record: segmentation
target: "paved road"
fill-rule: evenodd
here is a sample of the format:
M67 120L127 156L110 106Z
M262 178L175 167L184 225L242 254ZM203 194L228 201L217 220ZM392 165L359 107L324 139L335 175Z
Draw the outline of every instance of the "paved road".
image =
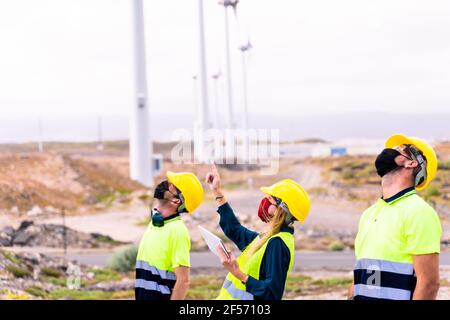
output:
M352 251L344 252L296 252L294 266L295 269L347 269L351 270L354 264L354 254ZM83 264L104 266L111 257L112 253L69 253L67 258L77 260ZM209 252L193 252L191 255L191 260L192 268L208 268L221 267L221 264L216 256ZM450 252L441 253L440 261L441 265L450 265Z

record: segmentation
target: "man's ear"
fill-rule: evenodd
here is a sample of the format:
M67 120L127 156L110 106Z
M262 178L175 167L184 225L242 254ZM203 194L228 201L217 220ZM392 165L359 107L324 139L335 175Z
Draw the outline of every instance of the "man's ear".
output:
M408 160L405 164L405 168L414 168L418 167L419 164L418 163L416 160Z

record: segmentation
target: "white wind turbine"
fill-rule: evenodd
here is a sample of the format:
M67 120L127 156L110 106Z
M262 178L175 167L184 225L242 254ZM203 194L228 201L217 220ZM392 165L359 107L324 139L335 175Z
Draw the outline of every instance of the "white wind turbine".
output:
M146 56L144 23L143 0L133 0L133 15L134 37L134 54L135 88L135 103L131 114L129 147L130 149L130 177L148 187L153 187L153 154L152 141L150 136L147 86L146 67Z
M220 130L221 125L220 124L220 114L219 109L220 111L219 104L219 83L221 76L222 78L222 73L220 69L210 77L213 79L214 89L214 111L215 116L214 121L215 119L214 127L219 130Z
M223 0L218 3L224 6L225 24L225 45L226 69L228 100L228 108L226 118L226 127L232 129L235 127L234 115L233 104L233 88L231 66L230 49L229 26L228 11L228 7L232 7L234 11L239 1L240 0Z

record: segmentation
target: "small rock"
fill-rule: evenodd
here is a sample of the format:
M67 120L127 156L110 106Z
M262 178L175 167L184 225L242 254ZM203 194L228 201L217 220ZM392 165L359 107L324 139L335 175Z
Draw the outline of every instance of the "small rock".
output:
M0 232L0 233L4 233L6 235L11 237L13 236L15 232L14 228L10 226L7 226L3 228Z
M34 222L29 220L26 220L22 221L19 227L19 230L23 230L34 224Z
M39 207L38 206L34 206L32 209L27 212L27 216L37 216L43 214L44 211Z
M124 279L120 281L102 282L101 282L93 286L92 285L92 289L97 290L112 292L117 291L132 290L134 287L134 280L132 279Z
M25 231L19 231L17 235L14 237L13 241L13 245L19 245L23 246L27 244L31 239L33 236L33 235L28 233Z
M107 206L103 203L98 203L95 205L95 209L105 209L106 207Z
M109 247L121 244L109 236L96 233L91 234L77 231L59 224L35 224L33 221L25 220L20 225L18 229L16 229L9 227L0 230L0 246L9 246L13 245L34 247L38 246L45 247L60 247L65 243L67 247L88 248L92 248Z
M11 246L12 244L12 237L4 233L0 233L0 246Z
M47 214L60 214L60 211L57 209L51 206L47 206L44 208L44 212Z
M97 197L93 196L94 195L90 195L88 196L83 200L84 204L91 205L95 205L98 201Z

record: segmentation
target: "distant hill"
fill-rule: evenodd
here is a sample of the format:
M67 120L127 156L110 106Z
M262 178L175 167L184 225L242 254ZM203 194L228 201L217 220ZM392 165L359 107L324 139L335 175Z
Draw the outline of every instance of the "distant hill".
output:
M291 114L286 115L276 114L256 114L250 113L249 124L250 128L261 129L279 129L280 140L285 141L312 139L336 140L356 138L363 139L382 139L391 134L397 132L424 137L428 139L450 140L450 130L447 125L450 121L450 113L436 114L422 114L368 113L364 111L344 114L333 113L331 110L329 114L315 115ZM97 117L43 117L43 137L45 141L95 141L99 139L98 121ZM38 121L37 117L5 118L0 118L0 143L38 141ZM189 114L165 115L157 114L151 116L150 127L153 140L160 141L172 141L177 130L183 129L189 131L192 137L194 115ZM102 120L102 129L101 140L124 140L129 138L129 122L127 116L104 116ZM236 113L236 119L241 121L243 115ZM184 131L182 137L189 138Z
M119 157L112 157L92 159L64 154L48 153L7 153L0 155L0 210L15 214L28 213L28 215L53 214L65 209L69 212L77 211L81 208L103 208L116 200L125 201L131 201L130 197L133 192L145 190L143 186L128 178L128 162Z

